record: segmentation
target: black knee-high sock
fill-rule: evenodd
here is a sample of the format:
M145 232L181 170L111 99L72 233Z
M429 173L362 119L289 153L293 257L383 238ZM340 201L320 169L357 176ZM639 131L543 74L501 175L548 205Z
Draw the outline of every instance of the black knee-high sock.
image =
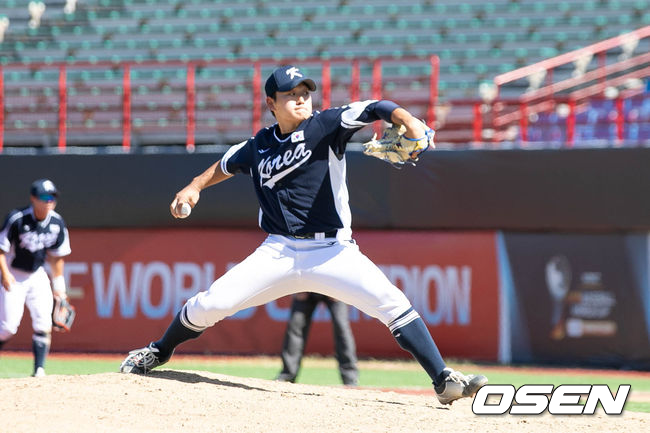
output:
M200 336L203 331L195 331L188 328L181 322L181 315L186 313L184 307L176 316L169 326L162 338L159 340L154 342L154 344L160 351L160 359L166 361L172 354L175 348L180 344L186 341ZM189 323L186 316L183 318Z
M435 385L439 384L443 378L442 372L446 365L435 343L424 322L414 310L411 309L392 322L396 327L389 326L393 335L401 347L412 354L429 375ZM408 322L405 325L399 326L400 321Z
M32 340L32 347L34 358L34 373L39 367L44 368L46 358L49 351L50 343L50 338L48 334L43 332L34 332Z

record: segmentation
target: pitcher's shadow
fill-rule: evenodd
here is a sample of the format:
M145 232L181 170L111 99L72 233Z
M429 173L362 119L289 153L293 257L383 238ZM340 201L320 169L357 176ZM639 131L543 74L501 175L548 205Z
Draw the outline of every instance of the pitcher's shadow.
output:
M200 383L205 383L248 390L253 390L267 392L273 392L263 388L253 387L240 383L222 380L214 378L209 378L193 372L172 370L155 370L147 374L147 376L159 379L164 379L173 380L181 382L193 384Z
M273 390L257 387L250 386L240 383L224 380L214 378L210 378L194 372L171 370L153 370L146 376L158 379L173 380L185 383L195 384L198 383L204 383L248 390L275 393L290 394L308 396L321 396L324 394L313 392L304 392L285 390ZM370 399L364 397L359 400L364 401L370 401L398 405L405 405L405 403L383 399L372 398ZM439 409L448 409L446 408L436 408Z

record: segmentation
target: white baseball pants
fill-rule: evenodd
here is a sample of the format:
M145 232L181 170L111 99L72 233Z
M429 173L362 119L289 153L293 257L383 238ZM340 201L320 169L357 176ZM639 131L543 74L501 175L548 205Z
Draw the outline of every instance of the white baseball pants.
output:
M8 291L0 287L0 341L5 341L12 337L17 331L23 315L25 304L28 308L32 319L32 325L34 332L50 333L52 326L53 297L49 278L42 266L34 272L30 273L10 267L10 271L16 279L16 283Z
M295 239L277 235L270 235L253 253L214 282L207 291L200 292L186 302L184 307L189 323L182 322L189 329L200 331L243 309L264 304L276 299L293 293L309 291L323 294L350 304L387 325L410 308L411 304L404 294L388 280L378 267L359 251L358 247L353 241L339 240L331 238L321 240Z

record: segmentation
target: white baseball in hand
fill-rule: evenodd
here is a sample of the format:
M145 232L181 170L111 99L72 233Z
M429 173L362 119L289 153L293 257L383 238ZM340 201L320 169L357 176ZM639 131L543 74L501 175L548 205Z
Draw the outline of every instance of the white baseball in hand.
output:
M189 204L189 203L184 202L186 203L182 203L180 208L179 213L180 218L184 218L188 217L191 213L192 208L191 207Z

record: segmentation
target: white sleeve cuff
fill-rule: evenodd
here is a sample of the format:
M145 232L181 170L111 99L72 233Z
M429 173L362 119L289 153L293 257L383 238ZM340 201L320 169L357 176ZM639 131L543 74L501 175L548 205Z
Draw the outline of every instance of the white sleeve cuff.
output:
M61 276L54 277L52 280L52 288L54 293L59 296L64 297L66 296L66 287L65 280L62 274Z

